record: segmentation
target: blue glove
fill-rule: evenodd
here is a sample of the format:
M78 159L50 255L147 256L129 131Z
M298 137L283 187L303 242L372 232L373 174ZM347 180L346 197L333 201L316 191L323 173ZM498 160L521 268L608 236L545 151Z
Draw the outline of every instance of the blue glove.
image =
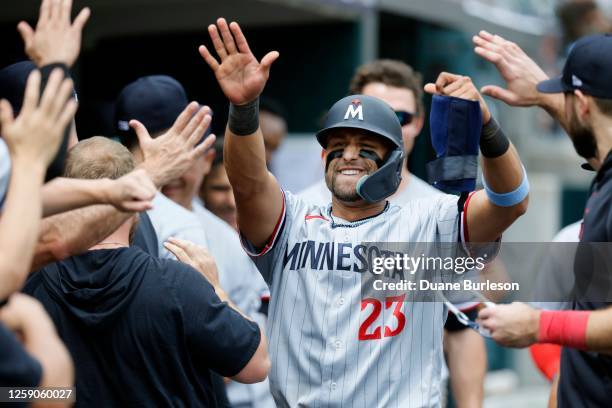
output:
M430 115L430 128L432 144L436 152L437 159L427 164L428 181L443 192L469 192L475 190L477 174L480 137L483 123L482 115L479 102L445 96L434 95Z

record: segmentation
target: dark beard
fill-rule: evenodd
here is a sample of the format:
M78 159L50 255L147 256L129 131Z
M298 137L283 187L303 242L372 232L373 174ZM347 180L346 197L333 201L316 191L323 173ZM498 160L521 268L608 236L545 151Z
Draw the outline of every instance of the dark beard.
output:
M345 202L356 202L362 199L357 193L355 189L351 192L346 192L340 191L336 187L336 177L335 173L332 177L331 181L327 180L326 179L326 183L332 194L334 196L339 200Z
M568 126L569 126L568 132L576 151L580 156L586 159L590 159L596 157L597 153L597 143L592 128L581 124L577 119L573 113L570 118Z

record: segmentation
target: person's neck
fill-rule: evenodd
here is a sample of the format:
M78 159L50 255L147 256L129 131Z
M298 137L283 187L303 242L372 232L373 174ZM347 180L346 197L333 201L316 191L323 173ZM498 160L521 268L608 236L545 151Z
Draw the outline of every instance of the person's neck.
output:
M356 202L344 202L332 197L332 215L351 222L357 221L380 214L385 208L386 204L386 200L375 203L369 203L364 200L360 200Z
M120 228L97 244L89 248L89 250L108 249L112 249L125 247L129 247L129 235L132 223L129 220L120 227Z

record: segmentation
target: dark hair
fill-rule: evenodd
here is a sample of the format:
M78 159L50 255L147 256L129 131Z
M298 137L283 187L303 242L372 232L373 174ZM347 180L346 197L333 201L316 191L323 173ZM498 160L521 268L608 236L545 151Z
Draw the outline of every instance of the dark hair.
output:
M362 93L365 86L371 83L379 82L391 86L401 88L405 88L413 92L417 107L417 115L422 115L424 111L422 81L422 76L411 67L403 62L397 60L381 59L360 66L351 80L349 89L351 94L358 94Z
M588 26L585 21L591 13L598 10L599 8L595 1L589 0L584 0L579 2L567 2L559 6L556 11L563 32L564 38L567 43L571 43L588 33L584 29Z
M274 99L268 97L262 96L259 102L259 110L267 112L281 118L287 123L287 111L280 102Z
M211 168L223 163L223 153L224 139L222 138L218 138L220 139L217 139L214 146L215 154L215 155Z

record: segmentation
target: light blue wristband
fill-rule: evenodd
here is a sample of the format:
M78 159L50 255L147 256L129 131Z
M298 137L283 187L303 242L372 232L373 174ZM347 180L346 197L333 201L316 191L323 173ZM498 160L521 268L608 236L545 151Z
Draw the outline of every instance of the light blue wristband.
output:
M483 176L483 183L487 196L491 202L498 206L503 207L511 207L518 204L524 200L527 196L530 189L527 175L524 166L522 166L523 174L523 178L521 183L518 188L511 192L505 193L497 193L491 190L486 183L486 182Z

